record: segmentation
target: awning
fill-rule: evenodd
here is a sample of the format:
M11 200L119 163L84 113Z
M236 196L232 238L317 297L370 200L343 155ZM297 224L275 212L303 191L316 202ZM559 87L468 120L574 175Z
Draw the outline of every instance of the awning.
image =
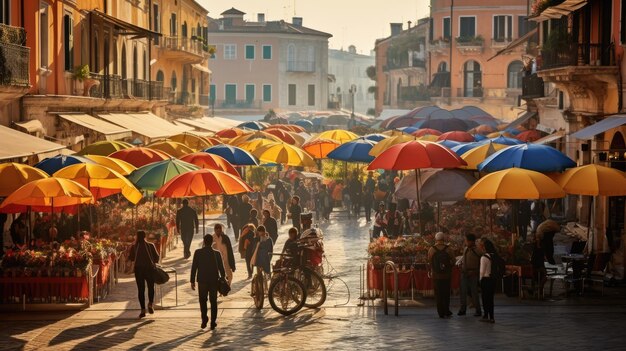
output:
M505 129L514 128L526 122L527 121L531 118L537 115L537 113L535 112L526 111L520 116L509 124Z
M550 19L557 19L579 9L583 7L587 4L588 0L566 0L560 4L549 7L542 12L538 16L527 18L532 21L541 22Z
M593 139L593 137L610 129L618 127L626 123L626 115L617 115L608 117L598 122L580 130L572 134L572 136L578 139L588 140Z
M128 35L133 37L130 39L146 38L151 37L153 38L161 36L162 34L146 29L130 23L124 21L120 19L106 14L97 10L93 10L89 13L96 17L100 18L104 21L114 26L116 30L118 35Z
M212 132L216 132L224 129L233 128L237 126L243 122L241 121L227 118L217 117L204 117L196 119L177 119L176 121L199 129L208 131Z
M535 27L535 28L527 33L521 37L513 41L508 45L504 48L498 51L494 56L490 57L487 61L489 61L498 56L507 53L511 51L520 45L524 44L525 43L533 36L538 32L538 27Z
M14 122L14 123L17 127L17 129L30 134L35 133L39 134L40 135L45 135L45 131L42 124L40 120L36 119L32 120L31 120L20 122Z
M14 159L36 155L44 153L56 152L65 148L65 146L58 144L39 138L30 135L4 126L0 125L0 160Z
M70 122L92 130L105 136L106 140L116 140L128 137L132 137L132 131L130 130L86 114L59 114L58 116Z
M558 131L554 133L535 141L534 144L548 144L556 141L562 138L566 135L566 131Z
M128 129L135 133L150 139L166 138L174 135L193 130L193 128L176 125L165 120L149 112L145 113L116 113L98 114L99 117L107 121Z
M193 68L199 71L209 74L213 73L212 72L209 68L204 66L201 64L192 64L192 68Z
M434 74L433 79L430 84L429 87L441 88L444 87L450 87L450 73L446 71L447 72L438 72Z

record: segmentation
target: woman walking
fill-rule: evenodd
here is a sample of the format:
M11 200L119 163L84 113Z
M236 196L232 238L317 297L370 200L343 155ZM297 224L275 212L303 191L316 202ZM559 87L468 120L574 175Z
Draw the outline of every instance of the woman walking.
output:
M492 272L492 262L498 254L494 245L490 240L484 238L481 239L479 248L485 253L480 260L479 276L484 313L481 322L495 323L494 314L495 279L491 276Z
M135 278L138 290L138 297L141 309L139 318L143 318L146 314L145 293L146 283L148 290L148 312L153 315L154 309L153 305L155 293L154 272L154 265L158 262L160 258L154 244L150 243L145 240L145 231L137 231L136 240L130 250L129 260L134 262L134 270Z

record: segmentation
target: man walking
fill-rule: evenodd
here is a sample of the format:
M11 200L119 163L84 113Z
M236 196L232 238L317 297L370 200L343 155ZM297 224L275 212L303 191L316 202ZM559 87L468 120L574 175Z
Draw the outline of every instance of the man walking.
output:
M471 295L472 301L476 311L474 315L480 317L481 313L480 301L478 291L479 279L480 258L483 254L477 248L475 243L476 239L474 234L467 234L465 237L465 246L460 264L461 274L460 309L457 315L462 316L466 314L467 302L467 296L469 292Z
M452 260L453 255L449 248L445 243L445 236L443 232L438 232L435 236L435 244L428 250L428 259L431 266L431 276L433 280L434 292L436 299L438 314L440 318L449 318L453 315L449 308L450 304L451 274L453 262Z
M364 185L362 202L364 206L366 219L367 222L371 222L371 217L372 207L374 199L373 196L375 189L376 184L373 178L373 172L369 170L367 179Z
M180 235L184 245L184 258L187 259L191 256L190 248L194 233L194 229L196 234L198 233L199 225L198 216L195 210L188 206L188 200L184 199L182 203L184 205L177 211L176 218L176 224L177 230Z
M207 309L207 297L209 298L211 306L211 320L210 329L213 330L216 328L217 310L217 300L218 282L219 278L225 276L225 272L221 255L218 251L212 249L213 237L207 234L203 239L204 244L203 248L196 250L194 254L191 272L191 276L190 280L192 290L195 290L195 282L197 276L199 301L201 312L201 316L202 320L201 329L206 328L208 322Z
M359 218L361 204L361 200L363 188L362 184L357 173L355 172L349 186L350 190L350 196L352 209L352 213L355 219Z
M241 198L241 202L240 202L237 214L238 222L238 229L235 233L235 240L238 241L240 233L241 228L245 225L249 223L250 212L253 208L252 204L250 204L250 197L244 194Z
M214 225L213 244L214 249L220 252L223 262L224 269L226 273L226 278L229 284L231 284L233 276L233 272L236 270L233 249L229 237L224 233L223 226L220 222Z
M262 223L265 227L270 237L274 243L276 243L278 235L278 227L277 220L273 217L268 209L264 209L266 210L263 210L263 223Z

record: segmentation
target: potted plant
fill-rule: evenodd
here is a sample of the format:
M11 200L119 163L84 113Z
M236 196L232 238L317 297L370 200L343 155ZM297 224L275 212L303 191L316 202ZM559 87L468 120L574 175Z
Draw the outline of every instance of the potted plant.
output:
M72 74L72 78L75 82L74 89L74 95L84 95L84 81L89 78L89 67L86 63L85 65L79 65L74 67Z

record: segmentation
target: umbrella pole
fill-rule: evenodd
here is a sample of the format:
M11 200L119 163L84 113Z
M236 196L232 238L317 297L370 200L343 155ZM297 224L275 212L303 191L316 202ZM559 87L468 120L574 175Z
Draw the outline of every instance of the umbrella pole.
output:
M77 231L80 231L80 213L81 207L79 203L77 210L76 216L77 220Z
M417 206L418 218L420 229L420 234L424 234L425 224L422 220L421 213L421 205L419 187L419 182L421 177L421 173L419 169L415 169L416 189L416 196Z
M202 200L202 217L203 233L203 237L206 233L205 218L205 198L203 195Z
M440 214L441 202L437 202L437 222L438 230L442 230L441 229Z
M587 254L591 254L595 251L593 245L594 243L590 231L592 223L592 212L594 197L590 196L589 206L588 211L588 223L587 236L589 251ZM595 231L594 234L595 236Z
M492 207L493 206L489 205L489 220L490 233L493 234L493 222ZM488 205L489 204L489 200L486 201L488 201Z
M154 202L154 193L152 196L152 202L151 219L151 224L153 224L154 220L155 203Z

